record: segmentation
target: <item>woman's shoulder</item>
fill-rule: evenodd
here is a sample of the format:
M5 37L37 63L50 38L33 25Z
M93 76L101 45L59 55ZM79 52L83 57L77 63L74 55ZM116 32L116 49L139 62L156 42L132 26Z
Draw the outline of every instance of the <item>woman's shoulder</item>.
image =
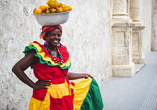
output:
M43 45L37 41L34 41L32 42L28 45L32 45L36 47L38 46L43 47Z
M38 42L36 41L32 41L34 42L28 43L30 44L26 46L23 52L23 54L24 52L26 56L31 50L35 50L36 52L36 53L41 51L44 50L45 51L43 47L43 45L42 45Z

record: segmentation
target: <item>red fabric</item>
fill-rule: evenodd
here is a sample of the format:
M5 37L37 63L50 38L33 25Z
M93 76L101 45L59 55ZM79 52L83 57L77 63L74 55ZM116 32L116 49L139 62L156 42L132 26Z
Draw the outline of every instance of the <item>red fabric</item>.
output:
M42 89L38 90L33 89L33 93L32 97L38 100L43 101L46 95L47 91L46 89Z
M44 64L38 63L34 65L33 64L33 69L35 77L39 80L50 80L54 79L63 78L64 79L68 71L68 69L62 69L57 66L47 66L47 64Z
M71 90L71 94L74 94L74 90L72 88ZM73 86L74 86L76 85L72 82L69 83Z
M71 95L67 96L63 96L61 99L57 99L50 96L50 103L51 101L50 106L50 110L73 110L74 109L73 104L74 92L72 88L71 90ZM67 77L66 78L68 84L69 84L69 81ZM71 83L70 84L74 86L74 83L73 82Z
M70 95L72 96L65 96L60 99L57 99L50 97L50 101L52 102L50 105L50 110L73 110L74 106L73 108L73 99L74 95Z
M51 83L54 84L60 84L65 82L65 78L67 74L68 70L69 69L61 69L60 67L56 66L49 66L46 64L41 64L40 62L38 63L34 65L33 64L33 69L35 77L39 80L51 80ZM47 92L48 91L44 89L38 90L33 89L33 96L31 97L35 97L33 98L43 101L46 95ZM62 45L59 49L60 49L62 57L63 57L63 63L67 61L69 58L69 53L67 51L66 47ZM35 43L39 44L40 48L41 46L44 52L45 51L46 55L50 57L51 57L47 51L47 50L44 49L44 47L42 45L35 41L34 43ZM66 79L69 84L69 81L67 77ZM60 60L59 58L56 59Z

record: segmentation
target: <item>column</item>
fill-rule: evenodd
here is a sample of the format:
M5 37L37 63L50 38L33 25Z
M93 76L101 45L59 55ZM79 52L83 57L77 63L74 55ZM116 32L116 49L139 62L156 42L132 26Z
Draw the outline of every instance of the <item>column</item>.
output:
M143 29L146 27L142 26L135 25L133 28L132 33L132 59L135 64L145 64L145 56L144 56L142 51L143 43Z
M145 56L144 56L142 51L143 43L143 29L145 28L140 20L139 15L139 0L130 0L130 16L132 20L133 23L134 21L135 25L133 28L132 37L132 43L133 41L132 46L132 51L133 49L132 53L133 57L133 62L137 64L145 64Z
M135 65L132 61L132 27L133 27L135 23L132 23L132 21L130 17L128 15L128 0L113 0L113 13L112 20L113 24L112 26L111 43L111 47L112 53L111 51L112 61L112 72L113 76L118 77L132 77L135 73Z
M111 43L112 55L112 72L113 76L118 77L132 77L135 73L135 65L132 61L132 28L134 25L134 23L129 23L125 22L127 23L114 23L114 25L112 27Z
M128 15L128 11L127 13L128 8L128 4L127 0L113 0L113 22L131 22L131 20L129 16Z
M130 16L133 22L140 22L139 13L139 0L130 0Z

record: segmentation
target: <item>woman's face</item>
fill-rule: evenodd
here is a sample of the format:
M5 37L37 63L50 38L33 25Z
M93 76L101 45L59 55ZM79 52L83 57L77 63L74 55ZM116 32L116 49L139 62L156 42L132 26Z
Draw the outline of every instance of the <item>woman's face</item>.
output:
M45 41L47 41L49 46L54 47L55 47L60 43L61 39L61 35L62 35L60 30L57 28L54 29L47 33L45 37Z

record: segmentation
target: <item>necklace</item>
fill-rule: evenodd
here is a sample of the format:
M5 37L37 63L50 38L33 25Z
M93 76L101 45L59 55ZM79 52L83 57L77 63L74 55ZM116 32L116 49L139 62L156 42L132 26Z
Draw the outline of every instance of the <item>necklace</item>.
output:
M52 51L48 48L45 49L47 49L49 54L51 55L54 62L59 64L62 65L63 63L63 59L61 55L61 53L58 47L56 48L59 58L60 58L60 62L57 61L57 60L51 52Z

